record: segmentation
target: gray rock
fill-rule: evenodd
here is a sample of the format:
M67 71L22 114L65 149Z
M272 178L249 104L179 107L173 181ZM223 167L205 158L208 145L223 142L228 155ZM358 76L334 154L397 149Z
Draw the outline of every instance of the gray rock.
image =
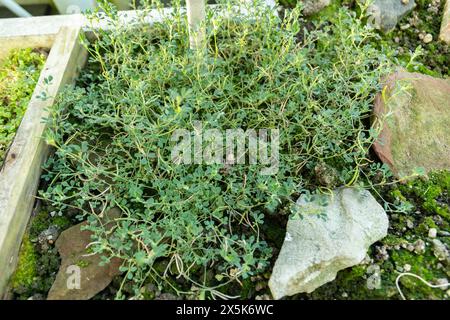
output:
M331 0L303 0L303 13L305 16L309 16L319 12L331 3Z
M45 251L49 250L52 245L54 244L58 237L60 233L59 229L56 225L51 225L50 227L40 233L37 238L37 241L39 244L41 251Z
M426 245L424 241L420 239L418 239L414 244L414 252L417 254L421 254L425 253L426 247Z
M395 28L397 24L401 19L412 11L416 5L414 0L404 3L400 0L374 0L374 2L369 6L368 11L372 19L370 19L371 24L375 27L382 30L384 32L388 32Z
M436 285L439 285L441 290L446 291L449 287L449 283L450 285L449 281L445 278L441 278L436 280Z
M437 229L435 228L430 228L428 233L428 237L432 238L436 238L437 234Z
M333 195L316 196L312 199L302 195L297 202L298 214L294 215L288 222L286 236L268 284L275 299L279 299L284 296L304 292L310 293L320 286L334 279L338 271L352 266L362 262L370 245L387 235L388 219L384 210L368 191L349 188L342 188L334 190Z
M381 285L381 277L380 273L375 273L373 274L367 278L366 284L368 289L371 290L380 289Z
M437 239L433 239L432 244L433 242L433 252L436 257L438 260L443 261L448 260L449 258L449 252L444 243Z

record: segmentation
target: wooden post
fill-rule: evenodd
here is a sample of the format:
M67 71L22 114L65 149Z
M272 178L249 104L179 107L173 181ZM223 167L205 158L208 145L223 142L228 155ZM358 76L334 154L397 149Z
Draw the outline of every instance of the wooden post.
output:
M187 12L189 28L190 48L194 50L201 48L204 44L205 38L205 29L202 24L205 19L205 0L186 0L187 8Z
M441 28L440 32L439 39L449 45L450 45L450 0L446 0L446 3L444 9L443 15Z
M48 116L47 108L51 107L55 100L56 96L65 85L73 81L79 69L85 62L87 53L78 40L81 27L62 27L57 35L19 128L7 154L3 166L0 171L0 299L7 288L8 281L13 273L17 262L17 256L32 208L35 202L35 196L40 179L42 165L48 154L49 147L42 138L46 127L42 119ZM44 100L38 97L44 90L49 98Z

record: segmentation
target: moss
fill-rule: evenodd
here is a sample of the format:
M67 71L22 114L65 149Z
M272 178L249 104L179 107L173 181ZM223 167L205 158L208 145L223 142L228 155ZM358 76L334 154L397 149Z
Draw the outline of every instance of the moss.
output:
M446 220L447 226L450 221L449 195L450 183L450 171L437 171L429 174L427 179L417 179L409 182L405 185L399 187L399 191L403 193L406 196L415 198L419 206L431 213L437 214Z
M8 147L12 140L24 114L38 79L45 60L45 55L34 50L30 49L21 49L17 50L12 50L5 60L0 62L0 164L2 163Z
M317 299L401 299L395 284L398 275L402 272L406 272L405 266L409 265L409 271L423 278L432 284L438 279L450 277L448 261L440 261L434 256L433 246L428 239L428 232L430 228L450 232L449 222L442 216L442 211L448 212L449 199L448 194L450 179L450 171L440 171L430 173L427 179L415 179L403 185L396 185L392 188L386 187L377 190L386 201L399 205L400 201L407 202L412 206L410 211L406 212L400 211L390 217L389 235L370 248L368 255L371 259L370 264L358 265L339 272L335 280L317 289L313 293L298 295L293 298ZM429 287L414 277L405 276L400 279L400 288L407 299L450 299L445 291ZM369 265L378 266L381 285L375 289L370 289L367 284L373 273L369 272ZM450 238L438 234L437 238L448 247L450 246ZM416 244L419 240L426 244L424 251L416 250ZM387 254L379 254L377 247L382 248Z
M408 242L400 237L390 234L383 239L383 243L389 246L395 246L405 244L409 243Z
M30 229L29 233L31 238L36 238L38 235L49 227L49 214L45 211L40 211L37 215L32 218L30 225Z
M27 235L23 239L22 245L20 250L18 263L17 268L12 278L11 287L16 290L22 290L31 286L33 283L37 274L37 255L33 245Z
M411 266L410 272L420 276L427 281L432 283L437 279L446 277L445 273L437 267L439 262L434 256L431 251L429 248L422 256L405 250L394 251L392 254L392 259L395 263L397 268L403 268L406 264ZM405 296L411 299L445 299L445 292L439 289L430 288L419 280L413 277L402 277L400 281L402 290ZM391 276L392 279L395 278Z
M85 268L89 266L89 263L87 261L83 260L78 260L80 261L77 261L76 265L81 268Z
M52 219L52 224L57 226L60 230L64 230L71 226L72 223L71 222L67 217L61 216L57 216Z
M433 217L425 217L425 219L417 226L416 230L418 234L424 235L424 236L428 234L428 230L431 228L439 229L438 228L438 227L432 218Z
M75 218L71 219L66 217L57 215L53 216L48 213L55 211L51 207L44 204L40 211L35 216L31 218L23 243L19 259L19 265L11 284L12 293L16 299L26 299L35 294L40 294L45 296L48 292L54 281L55 277L60 265L60 259L57 250L54 246L50 245L44 248L39 241L39 235L51 226L57 226L60 230L64 230L77 222Z

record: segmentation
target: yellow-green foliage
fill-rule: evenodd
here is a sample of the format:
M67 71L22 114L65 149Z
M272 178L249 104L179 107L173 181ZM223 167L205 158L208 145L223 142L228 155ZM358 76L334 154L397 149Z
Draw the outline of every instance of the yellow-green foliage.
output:
M0 163L2 163L6 150L11 142L20 123L39 76L40 71L44 64L45 58L44 54L33 51L33 49L23 49L19 50L13 50L5 60L0 63Z
M22 246L20 251L18 265L15 273L12 279L12 283L11 284L13 289L24 287L28 287L32 285L35 277L36 277L37 257L34 247L30 240L28 236L26 235L23 240Z

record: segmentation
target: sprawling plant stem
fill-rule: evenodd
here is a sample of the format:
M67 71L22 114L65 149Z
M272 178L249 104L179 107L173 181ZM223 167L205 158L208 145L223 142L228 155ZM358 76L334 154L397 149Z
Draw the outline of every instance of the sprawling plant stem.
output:
M124 284L132 281L136 296L140 296L139 288L147 281L166 282L179 291L192 291L191 284L212 296L220 295L221 285L263 272L269 267L272 247L264 222L266 218L289 214L299 194L333 186L320 184L318 167L330 168L336 185L357 184L360 170L375 171L366 155L376 134L367 123L379 79L389 72L390 63L385 54L373 48L368 40L376 35L345 10L338 12L333 23L325 22L312 31L303 30L298 10L287 12L284 21L275 15L272 10L256 2L248 7L255 13L250 17L237 13L228 2L223 5L224 17L208 11L205 20L205 59L196 59L197 52L190 49L189 26L185 14L176 6L173 15L154 25L137 28L122 28L113 13L106 12L118 28L97 32L98 41L89 45L90 65L84 72L77 87L65 91L59 98L48 121L47 141L56 147L55 155L48 161L46 177L50 186L40 194L61 212L76 209L81 217L87 219L95 240L91 249L104 255L123 259ZM228 129L280 129L280 168L275 175L261 175L262 164L202 164L180 165L170 160L174 144L171 138L175 129L184 129L191 133L200 121L204 130L215 129L224 132ZM124 214L114 228L106 230L98 220L111 207L119 207ZM186 279L184 283L175 282L171 274Z

